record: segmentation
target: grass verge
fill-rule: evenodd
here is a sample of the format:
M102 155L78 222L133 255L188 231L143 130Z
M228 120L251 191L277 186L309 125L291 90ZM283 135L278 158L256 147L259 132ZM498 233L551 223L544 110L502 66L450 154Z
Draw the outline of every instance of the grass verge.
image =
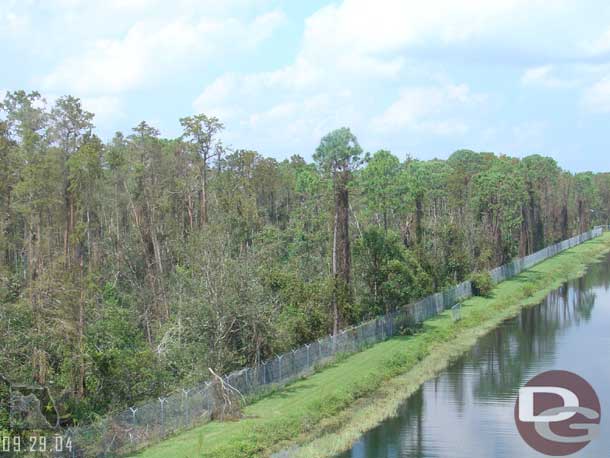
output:
M537 304L552 290L568 279L580 276L595 258L610 250L610 232L600 237L571 249L540 264L514 278L497 285L489 298L472 298L462 304L462 321L453 322L448 312L425 322L421 333L411 336L395 337L344 359L305 379L300 380L246 407L245 412L248 418L237 422L220 423L212 422L185 432L140 452L137 456L141 458L201 458L206 457L229 458L262 457L284 448L302 444L291 456L301 458L328 457L347 449L363 433L396 413L398 406L425 381L435 375L474 344L478 338L497 326L506 319L515 316L523 307Z

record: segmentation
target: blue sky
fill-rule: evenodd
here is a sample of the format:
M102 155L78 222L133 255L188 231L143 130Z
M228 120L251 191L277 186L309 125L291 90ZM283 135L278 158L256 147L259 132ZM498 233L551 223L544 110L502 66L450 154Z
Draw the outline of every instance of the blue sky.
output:
M117 129L126 133L142 119L159 128L164 136L180 135L179 117L201 112L220 117L225 124L224 141L235 148L248 148L281 159L297 153L309 159L323 134L339 126L350 126L367 152L385 148L404 158L407 153L419 158L446 157L459 147L519 156L538 153L555 157L562 167L574 171L609 169L610 85L610 2L574 0L442 0L412 1L399 0L291 1L257 0L98 0L0 1L1 91L21 89L41 91L50 103L61 94L80 96L85 107L96 114L97 133L107 141Z

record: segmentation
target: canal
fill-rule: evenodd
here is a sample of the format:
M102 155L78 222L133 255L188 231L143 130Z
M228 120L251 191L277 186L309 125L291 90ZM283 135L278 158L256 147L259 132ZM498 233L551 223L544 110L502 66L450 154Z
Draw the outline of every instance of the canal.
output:
M518 317L505 322L498 328L479 340L471 350L435 378L426 383L403 404L395 418L389 419L364 435L352 448L336 458L438 458L543 457L521 439L514 423L514 404L519 389L533 376L551 369L561 369L574 372L584 378L595 388L601 404L602 416L600 436L576 455L580 457L610 457L610 425L606 418L610 413L610 255L602 262L591 266L587 274L581 278L566 283L552 293L538 306L523 310Z

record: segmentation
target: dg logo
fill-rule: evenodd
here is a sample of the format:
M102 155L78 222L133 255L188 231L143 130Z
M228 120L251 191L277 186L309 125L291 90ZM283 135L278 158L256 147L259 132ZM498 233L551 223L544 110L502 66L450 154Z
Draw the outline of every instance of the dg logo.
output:
M586 446L598 435L601 418L601 409L599 400L592 386L586 380L571 372L554 370L539 374L530 380L519 392L514 411L515 421L521 437L533 448L539 452L551 456L563 456L575 453Z

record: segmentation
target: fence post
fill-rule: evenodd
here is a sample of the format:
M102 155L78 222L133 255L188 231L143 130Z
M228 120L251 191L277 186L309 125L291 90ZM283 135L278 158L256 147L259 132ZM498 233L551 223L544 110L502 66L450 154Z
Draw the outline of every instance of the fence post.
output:
M306 350L306 365L308 369L310 366L310 348L311 344L305 344Z
M281 362L284 355L279 355L277 356L278 362L278 366L279 376L278 382L281 382L282 378L282 367Z
M191 390L189 389L182 389L183 398L183 402L185 418L185 426L188 426L190 423L189 406L188 401L188 397Z
M138 410L138 408L134 407L129 407L130 412L131 410L132 416L132 423L135 427L136 423L136 413Z
M160 403L160 428L161 426L160 432L160 436L163 437L165 436L164 414L164 405L167 399L168 398L159 397L158 399Z
M206 401L206 406L208 413L210 416L211 419L211 397L210 388L209 390L210 383L208 382L205 383Z

